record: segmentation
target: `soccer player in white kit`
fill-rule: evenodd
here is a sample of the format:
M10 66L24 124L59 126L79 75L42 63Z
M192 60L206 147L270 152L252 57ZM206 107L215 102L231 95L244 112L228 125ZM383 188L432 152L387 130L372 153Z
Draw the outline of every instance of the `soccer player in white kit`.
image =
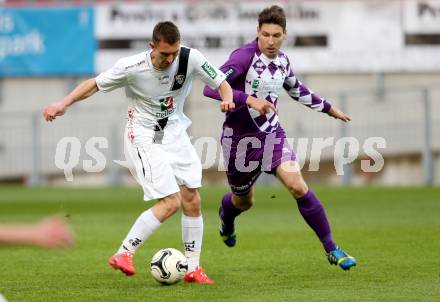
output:
M146 239L168 218L182 207L182 238L188 263L188 274L183 278L187 282L214 284L213 280L208 277L199 263L203 233L203 221L201 213L201 202L198 190L201 185L202 169L200 161L185 130L192 122L182 113L185 100L190 91L193 78L197 77L209 86L218 90L222 99L220 109L224 112L234 109L234 105L232 91L223 73L209 63L198 50L180 46L180 30L171 22L158 22L154 29L152 40L149 44L151 49L130 57L122 58L110 69L80 84L68 95L60 101L47 106L43 113L46 121L52 121L58 116L63 115L68 107L77 101L84 99L99 91L107 92L120 87L125 87L128 104L128 120L125 133L125 150L136 169L137 178L143 188L145 201L157 199L157 203L138 217L117 252L107 262L114 268L120 270L128 276L135 274L133 263L133 255Z

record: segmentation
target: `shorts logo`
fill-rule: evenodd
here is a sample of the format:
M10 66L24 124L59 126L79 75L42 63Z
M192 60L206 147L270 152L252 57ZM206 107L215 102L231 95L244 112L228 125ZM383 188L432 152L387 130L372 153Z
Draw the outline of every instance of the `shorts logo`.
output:
M182 85L184 83L185 79L185 75L179 74L175 76L175 81L180 85Z
M202 69L213 79L215 79L217 77L217 73L212 66L210 66L208 62L206 62L202 65Z
M237 186L231 185L231 189L232 188L234 192L238 193L243 192L249 189L251 183L252 185L252 181L250 184L243 184L245 185Z

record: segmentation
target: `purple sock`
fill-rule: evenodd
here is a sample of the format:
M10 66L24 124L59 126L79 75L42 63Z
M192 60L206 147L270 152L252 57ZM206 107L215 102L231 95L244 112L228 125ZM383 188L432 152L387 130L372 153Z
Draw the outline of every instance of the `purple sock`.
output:
M297 199L297 202L299 210L304 219L307 223L314 231L319 238L323 245L325 250L327 253L335 249L336 245L332 238L331 230L323 207L318 199L313 192L309 188L309 191L303 196Z
M222 220L224 225L224 229L223 230L227 233L233 232L234 230L234 223L235 217L236 217L242 213L242 210L238 209L233 205L232 200L232 192L228 192L223 196L220 209L220 216Z

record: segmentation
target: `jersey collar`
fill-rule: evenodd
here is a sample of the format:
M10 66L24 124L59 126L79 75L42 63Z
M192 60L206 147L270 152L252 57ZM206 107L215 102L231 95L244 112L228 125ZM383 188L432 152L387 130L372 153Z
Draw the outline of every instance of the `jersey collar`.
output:
M275 64L276 66L280 66L281 64L279 56L279 54L274 58L270 58L261 52L258 46L258 38L256 38L253 43L255 43L256 51L257 56L267 65L268 65L271 63Z

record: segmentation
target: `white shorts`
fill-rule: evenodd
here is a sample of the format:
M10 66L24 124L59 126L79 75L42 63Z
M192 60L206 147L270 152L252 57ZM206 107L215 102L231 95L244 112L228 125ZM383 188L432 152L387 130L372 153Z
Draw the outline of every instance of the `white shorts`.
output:
M179 185L184 185L189 188L197 188L201 187L202 171L202 166L199 158L185 130L174 142L166 144L154 144L151 139L146 139L145 142L137 140L130 140L126 132L124 143L127 160L131 161L134 169L131 169L133 175L142 187L144 192L144 200L160 199L180 191Z

